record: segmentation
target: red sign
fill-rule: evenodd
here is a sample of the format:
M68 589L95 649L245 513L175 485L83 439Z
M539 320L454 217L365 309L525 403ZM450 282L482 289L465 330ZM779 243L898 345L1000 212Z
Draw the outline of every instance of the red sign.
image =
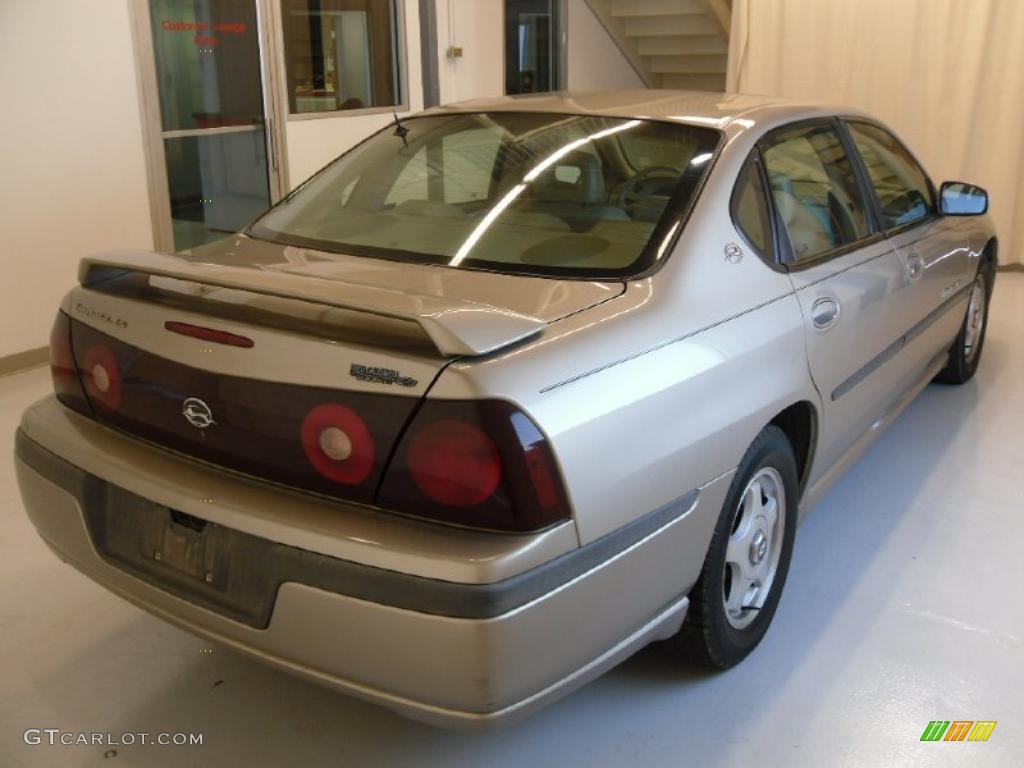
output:
M163 20L160 28L168 32L189 32L194 33L194 41L197 45L205 47L212 47L220 44L220 39L211 33L215 33L223 35L232 34L238 35L246 32L248 28L245 23L237 22L211 22L179 21Z

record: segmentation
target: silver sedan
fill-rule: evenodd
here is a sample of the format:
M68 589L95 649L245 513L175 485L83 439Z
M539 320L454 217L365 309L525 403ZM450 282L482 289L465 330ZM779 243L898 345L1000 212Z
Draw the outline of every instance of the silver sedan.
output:
M332 163L237 235L182 255L114 251L86 258L54 324L50 351L55 392L26 411L17 438L17 474L28 515L54 552L97 583L161 618L269 664L432 723L472 726L509 722L567 693L653 640L668 640L689 661L724 669L741 661L761 641L780 602L800 518L929 381L963 384L979 366L998 251L983 189L960 181L934 185L907 147L885 126L861 112L742 96L636 91L471 102L396 121Z

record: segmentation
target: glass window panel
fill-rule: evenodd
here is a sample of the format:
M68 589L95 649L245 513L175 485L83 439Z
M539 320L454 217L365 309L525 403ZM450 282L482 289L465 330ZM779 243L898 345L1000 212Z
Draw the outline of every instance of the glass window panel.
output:
M263 112L256 13L254 0L150 0L150 12L163 130L167 131L255 124L263 122Z
M428 199L428 173L427 148L422 148L410 157L398 175L385 200L385 205L394 206L410 201L424 201Z
M748 159L738 178L732 201L734 222L751 245L762 255L770 253L771 229L761 175L753 159Z
M289 107L292 114L400 105L401 101L398 60L396 9L394 0L282 0Z
M797 261L811 259L834 248L853 242L867 235L869 231L866 213L852 165L835 130L829 125L816 125L780 132L771 136L763 155L776 208L787 230L794 257Z
M447 135L442 138L444 178L444 202L451 204L461 204L488 199L501 138L499 134L486 128L478 128Z
M243 229L259 214L269 207L265 137L262 128L222 133L209 133L185 137L168 138L164 140L175 247L179 251L216 240Z
M390 125L334 162L255 223L249 234L263 239L332 252L527 274L622 275L639 272L663 254L666 234L673 229L672 219L688 208L719 139L717 131L693 126L607 117L495 112L491 113L424 116L403 120L404 140ZM621 143L626 134L647 134L641 142L651 148L650 158L672 157L675 167L652 165L634 169L625 160Z
M880 204L884 228L888 229L918 221L928 216L934 208L934 202L928 177L899 141L888 132L877 126L853 122L848 125L853 140L864 163Z
M553 0L505 0L505 69L506 93L515 94L553 91L559 88L557 69L557 52L560 39L559 21Z

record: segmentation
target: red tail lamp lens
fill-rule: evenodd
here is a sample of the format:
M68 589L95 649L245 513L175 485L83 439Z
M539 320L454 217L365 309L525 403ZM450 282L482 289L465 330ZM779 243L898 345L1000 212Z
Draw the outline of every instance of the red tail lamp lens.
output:
M71 319L61 310L57 315L51 333L49 350L52 381L57 399L66 406L89 416L91 411L83 390L74 358L71 335L72 331Z
M121 403L122 379L117 359L108 347L103 345L97 345L88 349L82 359L81 372L87 394L91 402L110 410L117 410Z
M430 519L485 530L520 532L540 531L572 517L558 465L548 439L528 415L512 403L498 400L428 400L423 402L394 453L377 494L377 503L383 508Z
M554 478L546 456L538 443L527 449L524 454L525 460L536 495L537 501L542 508L548 509L556 507L559 503L561 494Z
M301 441L306 456L315 469L323 476L335 482L346 485L357 485L366 480L373 471L375 459L375 448L372 436L366 423L361 416L349 407L338 404L323 404L310 411L303 421L301 428Z
M70 320L66 314L59 312L51 331L49 350L49 358L54 387L57 394L76 394L80 395L78 378L71 349L70 328Z
M429 424L414 434L410 440L407 459L410 474L418 487L434 501L448 506L467 507L477 505L491 497L497 488L502 476L501 459L496 445L482 430L471 424L453 419L443 419Z
M164 323L165 329L175 333L210 342L251 349L254 345L254 341L250 338L225 331L174 321L168 321Z

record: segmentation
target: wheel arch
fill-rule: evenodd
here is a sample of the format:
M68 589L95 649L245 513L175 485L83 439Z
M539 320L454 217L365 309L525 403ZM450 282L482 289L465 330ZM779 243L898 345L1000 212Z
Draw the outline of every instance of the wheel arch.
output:
M998 266L998 240L997 236L993 235L987 241L982 251L981 260L993 273Z
M793 449L797 464L800 492L803 493L809 477L818 436L818 425L819 419L817 410L810 401L800 400L783 409L770 420L769 425L774 425L785 433Z

